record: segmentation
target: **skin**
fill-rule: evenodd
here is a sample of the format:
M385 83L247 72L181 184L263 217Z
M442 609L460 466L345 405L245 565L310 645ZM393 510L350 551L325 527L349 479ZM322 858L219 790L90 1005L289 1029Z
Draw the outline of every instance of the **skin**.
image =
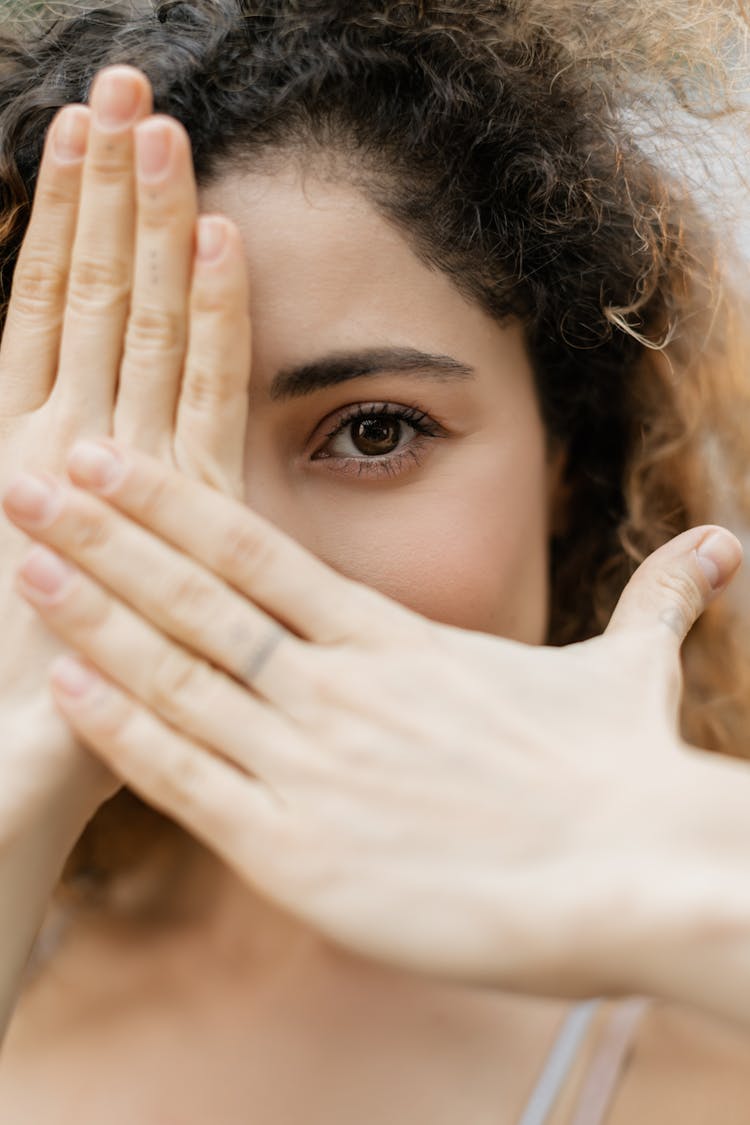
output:
M544 633L548 515L555 473L548 457L529 370L517 330L501 330L464 301L443 277L422 267L404 241L347 185L302 184L292 168L277 180L286 202L280 209L269 177L225 178L200 199L200 209L227 211L230 248L219 268L194 267L191 346L178 395L175 335L162 330L187 314L191 296L185 262L193 236L195 199L184 161L184 133L169 123L177 156L165 181L138 181L140 227L131 222L133 191L106 195L89 168L82 227L107 231L110 259L124 255L128 239L135 237L134 304L114 412L114 434L251 504L339 569L438 619L540 642ZM323 1091L339 1088L349 1054L357 1088L358 1034L367 1032L383 1060L411 1057L413 1080L423 1086L435 1063L423 1051L442 1042L458 1075L480 1040L488 1044L488 1014L501 1040L518 1005L483 996L456 997L447 986L415 982L330 949L328 943L260 896L212 855L197 846L174 884L173 906L180 925L147 945L125 925L85 928L61 954L56 970L69 984L59 1000L53 979L18 1011L5 1045L5 1082L21 1076L19 1113L27 1118L30 1089L17 1066L26 1048L38 1059L44 1028L59 1027L70 1047L65 1059L55 1051L48 1064L64 1068L50 1084L58 1093L79 1067L112 1070L110 1090L116 1088L124 1050L135 1072L147 1074L151 1059L138 1053L139 1027L122 1013L122 1047L109 1059L95 1014L104 996L116 1011L125 995L164 1042L175 1042L171 1021L178 1009L164 995L190 996L196 1027L204 1027L209 1009L222 1012L216 1052L235 1037L231 1026L255 996L257 1041L243 1029L248 1052L263 1063L276 1055L296 1068L289 1033L311 1003L320 1021L332 1021L315 1079ZM439 419L450 434L398 478L364 481L303 462L307 438L325 418L348 403L373 401L414 404ZM475 380L457 385L394 375L372 378L287 404L269 403L265 389L278 366L351 345L399 344L451 355L477 368ZM67 344L66 378L54 380L50 361L35 387L17 387L17 396L33 390L36 405L54 388L61 410L85 418L87 432L110 432L111 387L84 360L82 328ZM253 328L251 370L238 371L216 340L232 341L235 356L248 311ZM160 1052L159 1075L173 1101L185 1087L184 1121L197 1102ZM122 309L113 303L110 334L87 345L99 356L116 350ZM536 1008L542 1032L559 1020L564 1004ZM273 1120L273 1099L285 1090L269 1067L268 1115ZM239 309L242 265L251 279L250 306ZM513 1066L508 1058L508 1074L492 1066L493 1103ZM433 1078L436 1115L452 1110ZM20 349L30 330L19 328L5 343ZM437 1038L427 1030L435 1009L444 1012ZM241 409L250 376L250 421ZM275 237L261 240L257 231L274 223ZM361 1003L372 1009L367 1028L360 1022ZM247 441L242 473L238 430ZM16 1104L6 1085L4 1113ZM7 369L31 369L26 356ZM345 321L363 326L346 338ZM237 1071L221 1085L237 1089ZM78 254L93 252L81 235ZM499 479L488 494L480 480Z
M250 278L253 349L247 443L246 502L334 567L432 619L534 643L542 642L546 626L548 525L561 459L550 460L520 327L502 328L462 297L446 277L420 263L402 236L384 221L356 189L303 176L293 165L270 177L230 174L202 194L203 207L229 215L242 234ZM290 402L270 402L269 389L274 372L329 352L399 345L450 356L476 370L474 378L438 381L410 373L367 376ZM347 405L368 402L412 405L440 423L447 436L423 439L420 466L404 456L388 476L350 458L363 455L346 432L330 448L330 460L310 460ZM397 450L420 449L413 432L403 431Z
M201 195L201 210L225 214L240 231L249 278L252 345L245 465L245 503L345 575L369 585L433 620L541 644L546 626L548 533L562 457L550 457L520 327L502 328L460 294L443 275L422 265L405 242L353 187L305 178L291 165L272 177L228 174ZM340 437L334 449L351 456L312 461L343 409L357 402L414 406L440 423L447 437L426 439L420 466L405 458L398 474L363 477L353 472L351 432ZM268 389L279 370L336 351L401 345L450 356L475 369L472 379L438 381L411 373L368 376L288 402L271 402ZM175 912L197 911L209 885L214 904L197 925L196 934L228 934L237 927L262 935L256 945L296 948L300 938L265 900L251 898L230 874L210 860L198 864L195 879L184 877ZM405 427L398 449L414 444L414 433ZM252 942L245 951L248 962L258 954Z
M423 268L402 239L351 188L308 181L304 187L292 168L277 179L226 177L200 199L201 210L223 212L238 223L251 290L252 356L243 499L338 569L437 619L540 642L545 630L548 517L556 470L549 461L529 368L517 329L501 330L462 298L442 276ZM114 1006L124 990L166 1042L175 1038L164 992L192 996L196 1026L204 1026L208 1007L223 1012L216 1044L233 1039L231 1027L254 995L261 1040L242 1032L249 1052L269 1066L276 1055L301 1072L289 1032L310 1004L322 1023L330 1022L325 1058L307 1081L325 1091L340 1087L349 1054L357 1087L358 1035L366 1030L383 1060L412 1055L414 1039L423 1045L410 1065L420 1086L435 1064L421 1053L431 1044L450 1051L456 1074L486 1035L488 1014L502 1039L518 1001L502 1007L486 996L458 998L444 985L417 983L339 952L249 888L212 855L197 848L182 870L172 905L182 924L147 949L126 926L83 932L57 965L78 998L74 1010L66 998L67 1073L75 1073L77 1050L90 1068L100 1025L87 1014L105 992ZM366 481L305 460L310 433L343 405L370 401L406 403L437 417L450 436L426 443L424 461L395 477ZM477 369L475 379L457 384L392 374L366 379L286 404L268 402L267 386L277 368L339 348L387 345L412 346L453 356ZM165 445L158 425L149 430L148 418L165 418L173 408L168 349L155 347L152 327L150 364L160 363L165 391L136 409L136 375L149 335L130 331L135 353L118 407L120 437L137 427L140 447L156 452ZM52 991L18 1014L6 1044L6 1060L22 1057L26 1041L38 1058L41 1030L64 1018ZM203 444L213 450L204 394L184 392L177 416L186 435L203 402ZM138 1031L124 1015L121 1030L133 1070L147 1075L150 1060L137 1054ZM190 214L190 192L160 186L175 215ZM153 307L158 278L140 270L137 303ZM181 219L155 251L163 271L169 258L163 244L183 241L190 224ZM534 1008L541 1032L559 1020L564 1004ZM174 1100L183 1084L160 1056L161 1078ZM425 1022L434 1010L444 1011L445 1029L435 1038ZM434 1083L434 1114L450 1112L439 1083ZM269 1122L284 1083L265 1092ZM492 1067L493 1102L509 1075ZM223 326L225 338L236 340L242 321L233 312L234 322ZM173 310L188 305L174 276ZM228 430L214 395L215 431ZM361 1003L372 1010L366 1029L360 1020ZM237 403L224 393L228 413L238 414ZM105 1053L98 1065L104 1075L110 1064ZM221 483L234 491L226 469ZM196 964L205 984L196 988ZM141 238L157 242L153 228ZM71 1020L83 1030L72 1036ZM223 267L231 277L233 257ZM62 1073L51 1084L61 1090Z
M134 151L144 140L133 127L152 111L149 82L130 68L117 67L94 82L90 107L69 107L59 114L48 133L33 215L19 260L0 355L0 480L4 486L20 465L32 471L59 471L72 441L83 434L109 432L152 452L225 494L241 496L246 414L246 362L238 376L232 361L249 335L246 286L237 233L220 219L237 249L218 276L195 252L197 200L186 134L172 126L172 174L159 191L147 178L134 176ZM0 712L6 735L0 756L4 797L0 875L0 908L20 911L9 931L0 973L0 1029L12 1011L16 983L66 855L101 802L118 790L120 781L89 754L54 707L47 684L47 666L61 646L41 622L32 619L8 579L28 540L3 522L1 606L5 644L0 670ZM209 371L214 396L208 401L192 388ZM152 285L153 262L159 262L164 286ZM232 380L242 389L242 402L230 401ZM188 353L182 347L189 316L191 337Z
M246 388L237 369L218 396L223 366L212 375L190 361L177 417L184 421L207 396L220 406L206 430L221 433L222 405L235 412L240 396L250 401L242 501L341 572L396 599L427 618L539 645L546 616L546 551L563 456L549 454L518 329L500 329L415 259L407 244L349 187L299 175L291 165L270 176L226 177L207 191L201 205L222 208L240 235L251 284L252 355ZM508 1048L509 1027L517 1034L524 1016L532 1040L541 1043L560 1018L561 1006L496 995L453 994L441 985L417 982L352 958L285 916L209 856L199 853L182 873L184 901L195 913L178 934L145 946L126 930L88 935L63 968L80 997L78 1047L89 1065L98 1022L88 1011L106 979L114 1007L126 994L171 1043L174 1038L173 1018L187 995L199 1029L214 1009L222 1014L217 1054L241 1032L248 1059L277 1065L290 1059L290 1035L310 1013L328 1027L321 1057L300 1087L303 1106L315 1086L327 1096L349 1076L359 1097L367 1092L356 1074L366 1040L380 1060L406 1058L411 1080L430 1085L436 1103L429 1120L454 1120L463 1102L466 1070L480 1045L505 1050L502 1073L492 1059L477 1090L478 1103L498 1104L521 1074L524 1086L540 1063L534 1051L515 1056ZM340 453L319 459L323 421L352 402L391 402L412 405L439 419L446 436L426 443L422 464L406 461L404 472L364 479ZM394 344L449 354L475 369L474 378L438 382L392 373L363 379L285 403L270 401L269 388L278 369L335 350ZM711 594L707 576L697 565L696 549L711 534L706 528L676 555L688 571L694 603L647 631L640 620L638 658L662 645L649 667L663 673L668 714L674 711L676 651L684 632ZM437 1074L424 1021L439 1006L448 1034L437 1037L452 1061L443 1084ZM36 536L75 558L92 538L77 538L64 525ZM133 1055L138 1025L122 1019L118 1027L133 1067L141 1075L150 1059ZM20 1054L56 1008L18 1025ZM75 629L53 600L46 608L49 622L73 644ZM233 290L220 340L246 324ZM270 1070L266 1121L279 1112L280 1085ZM178 1084L159 1056L160 1078L173 1098ZM154 406L167 418L169 398L153 382ZM381 998L385 1006L363 1024L361 1008ZM98 1064L120 1067L121 1052L105 1053ZM637 649L624 644L625 667L633 668ZM164 582L168 569L135 568ZM246 1007L252 1001L257 1019L247 1028ZM202 1049L200 1040L187 1049L186 1061ZM163 1004L165 984L177 1000ZM387 1110L398 1112L388 1090ZM231 1068L228 1089L240 1078ZM664 703L654 700L663 724ZM385 1105L367 1103L381 1116Z

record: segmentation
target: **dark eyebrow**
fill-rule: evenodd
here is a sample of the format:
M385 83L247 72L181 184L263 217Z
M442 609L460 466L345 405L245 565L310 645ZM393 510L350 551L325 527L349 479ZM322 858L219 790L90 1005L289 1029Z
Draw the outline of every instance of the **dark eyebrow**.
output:
M269 394L272 402L298 397L357 378L391 372L409 372L440 380L467 379L476 377L476 370L448 355L432 354L405 347L394 347L351 352L336 352L305 364L284 368L278 372L271 383Z

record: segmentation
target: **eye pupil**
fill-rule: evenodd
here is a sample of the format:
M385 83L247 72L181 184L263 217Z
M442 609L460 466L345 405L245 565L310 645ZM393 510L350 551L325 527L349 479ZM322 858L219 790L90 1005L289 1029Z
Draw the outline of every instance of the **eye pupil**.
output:
M352 440L362 454L379 455L390 452L398 445L400 438L400 423L398 419L389 419L383 416L363 420L356 423L353 428Z

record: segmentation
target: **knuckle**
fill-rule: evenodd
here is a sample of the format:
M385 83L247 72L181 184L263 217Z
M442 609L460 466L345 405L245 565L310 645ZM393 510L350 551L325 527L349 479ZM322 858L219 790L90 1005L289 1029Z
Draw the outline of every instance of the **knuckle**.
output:
M125 344L127 350L139 352L156 350L163 352L181 351L184 347L186 338L186 331L183 318L178 314L169 310L159 309L141 305L134 307L131 311L128 323Z
M343 694L350 698L352 664L341 663L338 659L338 654L335 649L327 649L316 653L314 659L308 661L304 671L304 682L307 693L318 703L327 708L329 704L341 704L342 684L346 684Z
M216 549L218 571L230 577L241 575L256 575L270 568L273 563L273 552L261 532L245 524L232 524L218 538Z
M75 550L80 551L83 555L97 552L110 541L110 533L109 520L97 513L87 513L81 515L72 522L69 533L70 537L69 542Z
M72 188L69 182L56 176L58 169L56 164L53 168L53 175L41 180L36 191L34 201L34 208L36 215L42 210L52 210L57 211L79 205L79 192L77 188Z
M204 787L204 778L199 756L187 746L175 740L166 752L160 755L158 767L158 790L168 808L192 808L200 805Z
M304 653L295 668L296 648L290 645L286 654L290 680L296 684L294 699L289 705L289 709L296 719L302 722L310 732L320 736L328 747L348 746L352 733L352 711L356 708L359 697L357 687L352 677L352 662L339 659L339 654L329 650L318 652L312 660L312 652ZM371 679L361 696L371 700L373 687Z
M119 144L114 140L109 138L101 144L93 143L89 151L87 171L97 182L96 189L113 189L117 196L124 192L128 179L132 174L132 158L127 147L121 143Z
M176 205L174 197L162 191L145 190L139 194L138 205L138 226L139 234L160 234L161 232L178 231L183 227L190 229L190 215L178 205Z
M89 588L89 596L81 600L79 615L79 625L85 628L88 633L102 633L107 630L113 620L114 612L114 604L106 594L92 584Z
M214 365L207 362L198 367L193 363L187 372L182 390L182 400L189 408L199 411L210 409L226 404L237 396L237 387L217 373L221 368L218 362Z
M130 264L114 257L100 260L88 257L74 261L71 267L68 285L68 305L74 312L83 313L93 310L97 312L129 302L131 275Z
M33 319L48 314L50 310L59 307L64 301L68 281L67 272L56 263L36 256L27 256L19 265L13 282L12 301L14 314Z
M137 205L137 221L138 235L158 233L175 225L175 208L172 200L162 192L151 189L145 189L140 184Z
M171 483L168 478L161 475L145 481L138 496L138 508L140 521L146 525L156 527L160 525L162 512L170 509Z
M664 607L660 615L662 622L678 633L683 632L688 628L692 621L702 611L704 599L696 581L684 570L664 571L656 576L657 587L664 600Z
M230 290L225 280L222 285L222 280L212 280L210 284L202 279L194 284L191 296L191 312L198 316L206 316L221 322L229 322L237 313L238 299Z
M138 712L135 703L119 692L115 697L108 691L102 700L95 704L91 712L90 719L92 725L100 736L118 745L125 746L129 741L131 728Z
M190 570L170 580L170 585L165 600L169 615L197 635L203 632L207 623L215 617L217 612L217 598L215 585L196 571Z
M79 639L83 636L91 637L108 632L112 620L113 602L95 586L84 579L82 585L81 576L77 576L69 594L58 606L56 616L64 618L68 629L73 630Z
M199 698L203 688L203 665L177 648L170 645L160 656L155 665L149 681L149 703L168 719L179 722L192 710L188 701Z

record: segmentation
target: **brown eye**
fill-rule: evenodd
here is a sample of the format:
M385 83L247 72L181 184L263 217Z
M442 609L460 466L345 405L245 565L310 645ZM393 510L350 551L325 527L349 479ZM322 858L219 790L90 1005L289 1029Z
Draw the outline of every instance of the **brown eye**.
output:
M406 471L407 466L421 464L422 454L437 437L448 436L447 432L426 413L413 405L379 404L358 404L339 417L334 429L327 434L327 439L311 456L311 461L327 461L329 471L347 474L394 477Z
M351 423L350 430L352 442L358 452L365 456L374 456L390 454L397 447L401 439L402 422L398 419L382 415L368 418Z

